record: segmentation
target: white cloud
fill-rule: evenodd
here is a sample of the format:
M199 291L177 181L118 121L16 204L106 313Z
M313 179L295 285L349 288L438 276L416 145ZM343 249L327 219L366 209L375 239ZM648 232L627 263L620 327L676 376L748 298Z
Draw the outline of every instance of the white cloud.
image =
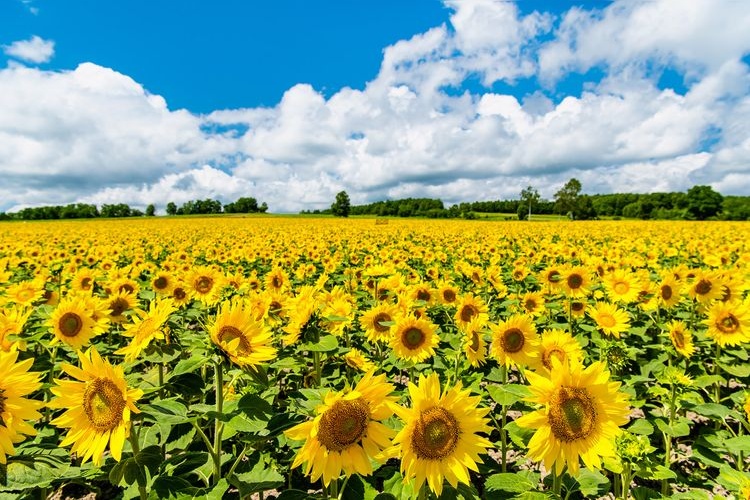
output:
M15 41L9 45L2 45L4 53L8 56L16 58L24 61L38 64L47 62L51 60L54 54L54 50L55 42L51 40L45 40L38 36L34 35L28 40Z
M748 192L750 170L750 68L740 60L750 45L736 26L716 27L731 17L742 27L749 16L733 2L714 3L658 1L614 2L601 13L573 8L557 20L545 12L522 16L514 4L499 0L444 0L453 11L449 22L385 48L379 74L361 89L344 88L327 98L307 83L294 85L274 107L219 110L204 116L168 108L166 98L152 94L127 75L87 62L70 71L45 71L16 64L0 70L0 201L0 210L31 205L74 202L125 203L141 207L211 197L225 202L252 195L276 212L329 207L337 192L345 188L355 204L399 196L437 196L448 202L516 197L530 183L548 198L571 177L580 178L586 192L640 192L684 190L696 183L710 184L726 193ZM605 77L587 84L584 91L565 97L542 87L522 96L460 87L468 79L478 78L488 86L499 80L511 85L518 78L539 77L551 82L568 71L583 71L600 66ZM686 93L660 88L646 69L670 65L688 74Z

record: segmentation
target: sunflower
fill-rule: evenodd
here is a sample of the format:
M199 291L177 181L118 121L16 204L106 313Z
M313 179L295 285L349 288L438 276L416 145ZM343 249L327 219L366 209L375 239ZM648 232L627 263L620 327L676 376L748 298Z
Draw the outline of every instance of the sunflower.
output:
M618 268L611 273L606 275L603 279L604 286L610 299L618 302L631 303L637 300L640 287L639 281L636 275L631 272L624 269Z
M608 302L597 301L593 306L589 306L587 312L590 317L595 320L599 329L605 334L620 338L621 333L626 332L630 326L628 313L614 304L606 303Z
M447 282L443 282L439 284L437 293L439 302L444 305L454 305L458 299L458 288L452 284Z
M70 285L72 289L77 292L91 293L94 289L95 281L98 275L94 270L87 268L80 268L72 279Z
M255 319L245 303L237 301L223 302L214 321L206 327L213 343L221 349L230 359L234 363L240 366L248 366L253 367L275 358L276 354L276 349L270 345L272 340L272 333L269 327L263 322Z
M351 348L351 350L344 355L344 360L348 366L360 371L365 372L375 371L376 369L375 365L365 357L363 352L355 348Z
M44 283L38 280L31 281L24 281L10 285L5 289L6 297L10 302L22 306L32 306L37 301L43 297L45 291L44 287Z
M672 344L678 353L687 358L691 357L695 350L692 338L692 334L683 321L674 320L664 326L666 326Z
M134 311L137 307L138 301L135 295L122 291L120 292L116 292L106 298L106 304L109 311L109 320L116 323L123 323L129 320L125 313Z
M464 351L472 367L482 366L486 358L486 342L484 338L484 329L485 325L475 318L467 327L463 329L464 337L463 341Z
M476 320L481 324L485 324L489 318L486 305L482 299L471 294L465 294L456 302L457 308L454 319L458 328L462 329L467 327L472 321Z
M128 293L137 296L140 291L140 285L134 280L127 277L119 277L109 282L105 287L108 295L112 295L118 293Z
M151 277L151 281L150 281L152 290L158 294L165 295L171 295L176 285L176 281L172 273L164 271L159 271Z
M586 309L587 307L585 302L580 300L574 300L569 302L569 306L570 314L574 317L579 318L585 316Z
M223 276L212 268L204 266L193 267L186 275L185 279L190 295L204 304L208 306L216 304L220 299Z
M708 326L707 335L717 342L720 346L733 345L737 345L741 343L750 341L750 308L744 303L727 303L718 301L712 305L708 311L708 318L702 322Z
M354 388L334 393L329 391L325 396L322 404L317 407L315 418L297 425L285 431L285 435L292 440L304 440L305 442L298 452L292 464L294 468L306 463L305 472L313 482L322 477L325 487L343 473L348 477L353 474L370 475L373 471L371 460L382 461L384 457L382 451L389 446L394 432L381 422L393 414L391 407L396 398L390 395L395 387L386 381L385 375L375 376L369 371Z
M17 362L18 352L15 348L7 352L0 351L0 371L3 375L0 379L0 464L6 464L6 455L13 455L15 451L13 444L19 443L24 440L26 436L34 436L37 432L26 420L36 421L41 418L38 409L43 406L43 402L24 398L41 387L40 379L43 374L35 372L27 372L33 362L33 358L29 358L23 361Z
M491 353L499 362L507 367L512 365L529 366L535 367L539 361L539 355L538 350L540 342L535 326L531 317L527 315L513 315L505 321L495 325L489 325L493 335L493 339L490 349Z
M437 300L437 295L436 290L429 285L424 283L419 283L408 288L408 296L413 301L421 301L428 306L433 305Z
M165 333L162 329L169 317L176 309L171 299L159 299L151 302L148 311L139 310L134 313L135 319L134 323L127 325L123 334L125 337L132 337L130 344L116 351L115 354L125 355L125 361L132 361L136 359L142 350L146 349L153 339L165 339Z
M64 413L50 422L55 426L70 429L60 445L64 447L73 444L71 451L81 456L84 464L90 457L97 468L103 461L103 456L108 444L113 458L119 462L124 442L130 432L131 412L140 413L134 404L144 393L139 389L129 388L125 380L122 365L114 366L102 358L95 349L90 348L84 353L79 352L80 368L67 364L62 364L62 370L77 381L54 379L57 385L51 388L51 392L56 396L48 405L51 409L66 409Z
M359 323L364 329L365 334L370 341L374 342L379 341L388 341L390 340L395 322L399 315L397 306L389 303L378 303L376 306L363 313L359 319Z
M540 292L526 292L519 300L519 305L523 313L525 313L534 317L541 315L545 310L545 302L544 298Z
M289 279L287 274L283 268L277 266L272 269L265 277L264 279L266 290L280 292L289 286Z
M91 338L95 336L95 332L96 322L91 318L91 313L85 306L82 300L74 296L68 296L61 300L57 307L52 313L47 323L54 335L51 344L54 344L60 341L75 349L80 349L89 342Z
M667 274L657 286L657 296L658 302L662 304L666 308L671 308L681 301L682 285L675 279L673 275Z
M590 278L587 269L581 266L577 266L566 270L563 275L562 286L568 296L576 298L586 296L589 291Z
M688 295L702 304L708 304L714 300L719 299L723 296L723 285L718 274L711 271L698 270L691 284L688 289Z
M286 333L282 339L283 345L290 345L298 341L304 327L316 312L319 306L316 297L319 290L312 286L306 285L297 289L297 295L288 300L289 323L281 329Z
M322 318L320 322L321 328L335 336L339 336L343 335L345 329L348 329L351 325L353 313L353 308L352 301L347 295L333 300L325 304L321 311Z
M547 373L552 369L552 359L556 358L562 363L568 363L570 359L579 362L583 359L583 351L579 343L574 339L570 333L560 329L551 329L542 331L540 347L540 358L541 362L540 371Z
M439 338L436 332L436 326L428 320L423 318L419 319L409 316L399 318L394 327L394 332L390 340L390 344L398 358L405 359L414 363L422 361L434 355L435 349L439 342Z
M11 340L8 335L20 335L25 324L34 310L31 308L20 307L15 304L12 308L0 309L0 351L10 351L13 345L24 351L26 342Z
M401 472L405 481L412 481L414 491L419 491L426 480L435 495L440 496L445 478L454 488L460 483L468 484L470 480L468 470L478 471L477 462L481 461L479 455L492 446L491 442L477 433L490 433L487 417L489 408L479 408L480 396L470 396L470 390L463 388L460 382L450 389L442 392L437 374L433 373L428 376L420 375L418 385L409 382L409 393L411 397L411 408L394 405L395 412L404 421L404 426L394 439L394 453L401 456Z
M532 394L527 400L544 406L540 409L525 415L515 421L520 427L537 429L529 442L529 458L535 461L543 461L545 468L560 476L566 464L571 474L575 476L579 470L579 457L589 469L601 469L601 457L611 457L615 456L614 441L620 431L619 427L627 423L630 411L626 395L619 391L620 382L609 382L609 373L601 362L596 362L584 369L582 364L571 359L569 363L561 363L553 357L549 378L533 372L526 372Z
M186 284L180 281L177 281L171 291L170 297L175 305L180 308L190 303L192 299L192 297Z

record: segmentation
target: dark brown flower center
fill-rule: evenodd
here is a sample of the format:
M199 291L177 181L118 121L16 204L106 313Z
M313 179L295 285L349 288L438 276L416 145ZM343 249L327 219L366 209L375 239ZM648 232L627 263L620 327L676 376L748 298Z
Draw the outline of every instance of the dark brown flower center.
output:
M709 293L712 289L712 284L709 280L701 279L694 287L696 294L701 295L705 295Z
M381 324L381 322L389 322L393 320L390 315L384 312L379 312L373 320L373 326L376 331L381 333L389 331L390 327Z
M523 333L520 329L513 327L503 332L500 338L503 351L510 353L515 353L521 351L525 342L525 338Z
M177 300L181 300L185 299L187 295L185 290L183 288L179 287L174 289L173 293L173 297L177 299Z
M552 368L552 360L553 356L557 358L561 363L564 363L567 357L566 351L559 346L555 345L543 351L542 356L541 356L543 365L549 370L553 369Z
M593 399L586 388L562 386L552 397L549 407L548 419L553 435L559 440L566 443L587 438L593 431L597 421L597 410Z
M195 285L195 289L200 293L206 294L212 289L213 285L213 279L207 276L202 276L196 280Z
M246 337L240 329L230 325L223 325L217 335L220 342L228 344L236 339L239 339L239 343L237 349L239 354L244 356L250 354L252 350L251 346Z
M580 275L575 273L568 276L567 280L567 284L569 288L573 290L577 289L581 287L583 283L583 277Z
M470 304L465 304L461 309L460 313L460 317L463 322L468 323L477 315L479 311L474 305Z
M472 331L474 332L471 332L471 337L470 350L476 353L479 350L480 346L480 339L479 335L476 331Z
M61 333L66 337L76 337L83 327L83 319L78 314L71 312L65 312L58 322L58 326Z
M323 414L319 422L317 439L330 451L340 452L348 447L357 443L363 438L366 433L370 417L370 411L368 403L361 398L353 400L338 400L327 410Z
M412 448L418 458L428 460L441 460L451 455L458 443L460 435L460 427L454 415L446 409L439 407L433 407L421 412L414 428L411 438Z
M415 327L412 327L405 329L401 336L401 340L403 345L408 349L413 350L417 349L425 343L426 339L426 334L419 328Z
M716 323L717 328L724 333L734 333L739 328L740 324L739 320L731 313L727 313L724 317L720 318Z
M89 277L85 277L81 282L81 288L84 290L88 290L91 288L92 282L91 278Z
M553 270L548 273L547 278L550 283L558 283L562 278L560 272L556 270Z
M129 304L128 301L122 298L117 298L110 303L110 316L120 316L123 312L129 308Z
M98 378L88 383L84 393L83 400L83 409L92 427L100 432L104 432L114 429L121 421L125 404L122 392L113 381L105 378Z
M417 299L423 301L427 302L431 300L431 296L428 290L424 289L419 289L416 295Z
M684 333L683 331L679 329L675 329L672 333L672 337L674 344L677 348L681 349L685 347L685 340Z
M166 277L162 276L161 276L154 280L153 285L155 289L160 290L161 290L165 289L168 285L168 281Z
M662 285L661 289L660 290L662 299L666 301L670 300L673 295L673 291L671 286L669 285Z
M455 301L456 299L456 295L454 291L450 289L449 289L442 291L442 295L445 302L451 303Z

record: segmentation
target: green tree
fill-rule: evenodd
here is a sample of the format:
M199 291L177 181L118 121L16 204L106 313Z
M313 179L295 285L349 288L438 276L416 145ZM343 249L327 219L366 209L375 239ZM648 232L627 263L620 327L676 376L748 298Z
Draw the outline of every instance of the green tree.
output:
M532 209L536 206L540 199L540 195L536 189L529 185L524 189L520 192L521 201L528 209L528 213L527 220L530 220L532 211ZM523 219L522 218L519 214L519 219ZM520 207L518 212L520 215Z
M177 207L175 203L170 201L166 206L166 211L167 215L176 215L177 213Z
M710 186L702 185L695 185L687 191L687 211L692 217L698 220L704 220L710 217L714 217L718 215L722 208L723 196L719 193L713 190Z
M268 206L266 202L262 202L258 209L259 212L262 213L266 213L269 207Z
M555 211L560 214L569 214L574 217L576 209L579 195L582 188L580 181L572 177L560 190L556 192L554 196L555 202Z
M339 217L348 217L350 213L351 209L351 204L349 196L346 191L342 191L337 193L335 201L331 206L331 210L333 215Z
M149 204L146 208L145 216L155 216L155 205L153 204Z

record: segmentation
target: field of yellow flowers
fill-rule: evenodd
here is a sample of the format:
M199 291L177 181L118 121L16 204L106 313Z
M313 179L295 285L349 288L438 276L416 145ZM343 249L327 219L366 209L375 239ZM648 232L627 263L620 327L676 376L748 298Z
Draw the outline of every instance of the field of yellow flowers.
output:
M289 218L270 217L2 223L0 234L0 499L81 497L93 493L99 498L335 498L339 499L460 498L750 498L750 361L750 225L724 222L514 222Z

